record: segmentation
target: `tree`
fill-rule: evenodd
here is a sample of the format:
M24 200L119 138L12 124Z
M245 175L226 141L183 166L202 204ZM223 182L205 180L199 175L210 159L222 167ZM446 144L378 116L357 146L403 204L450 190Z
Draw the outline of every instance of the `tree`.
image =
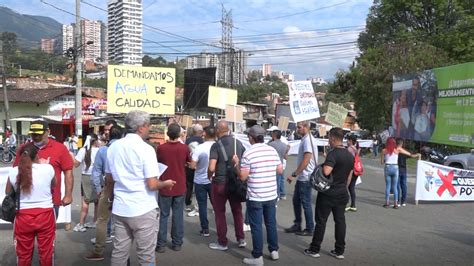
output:
M474 60L474 12L472 8L472 1L452 0L419 1L401 0L397 1L383 0L375 0L366 21L366 31L360 34L358 41L361 54L357 61L357 65L350 69L350 74L346 74L336 79L337 83L333 89L339 92L350 91L355 103L359 123L362 127L372 130L381 128L391 120L391 89L393 76L413 73L423 70L459 63L468 62Z

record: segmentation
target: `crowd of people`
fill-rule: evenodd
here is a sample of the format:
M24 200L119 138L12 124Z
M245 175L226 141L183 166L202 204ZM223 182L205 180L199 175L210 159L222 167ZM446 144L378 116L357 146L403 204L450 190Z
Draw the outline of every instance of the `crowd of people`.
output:
M278 201L286 199L285 182L295 182L293 199L294 223L283 231L303 236L312 236L311 245L302 253L315 258L319 257L328 217L332 212L335 222L335 245L330 254L339 259L344 259L346 226L345 211L356 211L355 182L358 177L353 173L354 157L360 152L356 138L350 136L347 148L343 146L344 130L335 127L329 131L329 149L321 166L324 175L333 177L333 182L327 191L318 193L314 213L311 204L312 188L310 177L318 166L318 151L316 142L310 131L310 123L306 121L297 123L298 134L302 136L297 157L296 169L285 169L289 146L280 141L281 131L277 128L271 128L272 140L265 145L264 140L267 131L258 125L249 128L247 133L251 146L247 150L230 132L228 122L221 120L214 126L195 125L186 131L190 136L183 140L183 128L174 122L167 127L168 141L155 148L147 142L150 129L150 114L140 111L131 111L125 116L125 129L112 120L106 122L102 135L89 134L84 146L75 154L64 145L48 137L50 133L48 123L40 120L30 123L31 140L20 147L7 183L6 191L13 189L20 191L20 205L15 224L14 236L19 265L30 265L36 236L38 242L41 265L51 265L54 252L55 224L59 207L72 203L73 167L81 167L81 218L74 228L74 232L83 232L90 228L96 228L93 249L84 256L84 260L103 261L105 244L113 242L112 265L128 265L130 248L135 241L139 265L154 265L156 253L166 252L168 239L168 223L171 219L171 250L180 251L184 242L184 215L187 208L188 216L199 216L201 237L209 237L208 202L212 207L216 226L217 240L209 244L210 249L224 251L229 249L227 234L226 203L229 202L233 218L235 240L240 248L246 247L244 225L249 225L253 244L251 256L243 259L243 264L262 265L264 240L262 225L265 225L269 256L273 260L279 260L279 250L276 215ZM390 190L394 192L394 209L406 203L406 156L417 157L403 149L403 142L389 138L381 154L387 183L385 208L389 206ZM244 200L228 191L231 178L246 184L246 196ZM86 223L90 203L94 205L94 217ZM64 174L65 192L63 199L60 194L61 174ZM401 186L400 200L398 195L399 178ZM196 203L192 204L193 189ZM247 211L242 211L243 200Z

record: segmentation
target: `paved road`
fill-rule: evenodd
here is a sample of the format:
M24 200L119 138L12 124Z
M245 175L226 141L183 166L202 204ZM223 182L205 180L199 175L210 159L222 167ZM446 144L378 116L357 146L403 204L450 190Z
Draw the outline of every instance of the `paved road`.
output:
M322 246L321 257L316 259L301 254L311 241L311 237L304 237L284 233L283 229L292 224L293 214L291 199L294 185L287 185L288 200L280 201L277 211L277 215L280 249L280 261L270 261L268 251L264 247L265 265L310 265L318 263L336 265L474 265L474 203L426 203L415 206L413 198L414 186L414 169L409 169L409 205L396 210L383 208L384 194L384 186L383 170L377 159L363 158L366 171L362 184L357 187L358 212L346 214L347 230L345 260L340 261L330 257L328 253L334 246L334 224L330 216L325 239ZM209 210L211 237L205 238L199 235L199 222L197 217L185 217L185 238L182 251L176 252L169 249L163 254L157 254L157 265L240 265L243 257L250 256L251 248L251 237L249 232L245 233L249 246L240 250L235 242L231 214L227 213L229 224L228 236L231 241L227 252L209 250L207 246L210 241L214 241L216 237L215 225L211 211ZM110 265L110 257L112 246L108 245L105 254L107 258L104 262L87 262L82 259L82 255L92 248L90 238L94 237L95 229L82 233L57 229L56 260L57 265ZM11 226L0 226L0 265L14 265L15 257L12 242L12 230ZM73 222L78 222L80 186L79 178L76 178L74 191ZM295 157L290 157L288 165L291 172L295 167ZM132 265L136 265L136 257L132 254ZM75 176L79 177L79 171L75 170ZM313 200L317 194L313 191Z

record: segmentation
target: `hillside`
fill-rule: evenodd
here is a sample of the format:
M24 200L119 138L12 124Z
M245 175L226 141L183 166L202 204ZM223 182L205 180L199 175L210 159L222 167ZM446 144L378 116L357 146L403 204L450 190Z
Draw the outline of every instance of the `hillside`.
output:
M30 48L31 47L39 47L41 38L61 38L62 24L51 18L42 16L36 16L17 13L13 10L4 6L0 6L0 32L8 31L9 32L14 32L17 36L17 40L20 47Z

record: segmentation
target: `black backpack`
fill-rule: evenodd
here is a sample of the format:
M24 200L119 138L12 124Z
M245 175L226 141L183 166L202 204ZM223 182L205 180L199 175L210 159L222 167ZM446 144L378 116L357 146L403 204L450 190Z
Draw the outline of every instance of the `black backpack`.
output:
M229 197L237 200L241 202L245 202L247 198L247 183L240 180L240 179L237 175L235 168L231 164L224 147L223 143L219 139L217 142L225 160L226 166L226 186L225 184L226 193Z
M16 215L16 211L19 210L20 204L20 193L19 189L17 189L18 193L16 193L14 188L12 187L11 191L6 195L2 203L1 213L1 219L9 222L13 223Z
M320 165L319 166L318 165L310 176L309 180L312 187L314 189L319 192L324 192L330 188L333 182L333 178L332 173L328 176L325 176L323 172L323 167L324 166Z

